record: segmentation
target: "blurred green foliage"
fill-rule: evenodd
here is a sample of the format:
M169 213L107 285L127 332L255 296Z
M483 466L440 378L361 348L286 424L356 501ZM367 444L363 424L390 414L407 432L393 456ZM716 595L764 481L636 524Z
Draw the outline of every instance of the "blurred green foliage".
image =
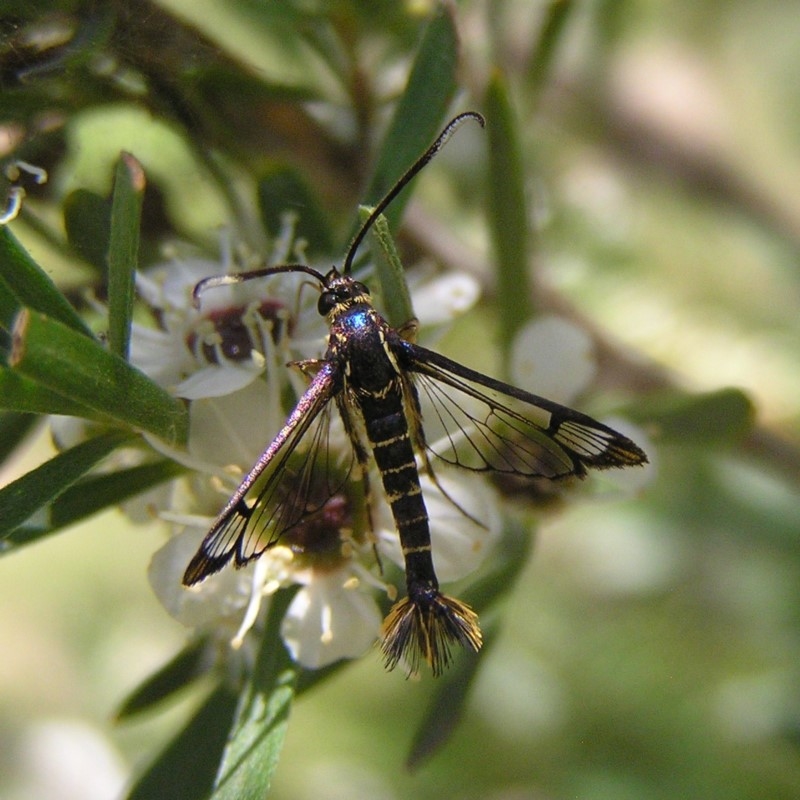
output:
M134 257L146 267L172 242L185 240L216 254L221 224L257 252L277 229L276 202L297 209L313 257L344 251L361 202L374 202L433 137L449 112L473 108L488 114L489 136L460 133L391 213L394 232L407 201L399 242L407 266L424 257L478 275L486 291L478 309L456 322L440 348L487 373L500 374L510 338L528 314L559 313L580 321L595 335L600 372L591 410L622 409L652 437L658 477L633 500L586 503L538 515L537 547L500 553L475 599L511 590L484 622L493 644L462 684L404 681L369 657L330 676L300 676L292 717L271 797L632 798L796 798L800 793L800 314L800 206L796 194L800 10L793 5L703 2L386 2L290 0L24 1L0 3L0 166L18 158L49 169L47 185L27 184L23 215L0 233L1 418L5 482L25 471L16 462L36 414L46 410L136 426L151 412L155 433L181 440L185 419L167 398L144 386L123 361L132 308L123 295L115 312L112 354L100 348L89 327L97 323L86 289L104 299L110 285L127 286ZM198 673L190 650L146 684L116 726L109 721L116 702L182 648L184 637L150 598L143 566L159 540L105 513L99 522L3 557L0 620L5 665L0 671L0 793L11 798L45 796L31 741L45 719L84 718L139 780L135 797L202 797L213 776L237 702L225 689L191 691L168 713L128 719L130 709L161 702ZM13 487L50 506L50 528L25 527L6 516L10 551L177 474L162 458L117 477L86 472L114 442L104 435L63 453ZM49 374L11 370L14 315L23 307L48 316L39 343ZM132 153L148 178L142 198L123 194L120 151ZM107 375L124 373L136 390L97 398ZM460 714L453 740L432 756L427 748L447 736Z

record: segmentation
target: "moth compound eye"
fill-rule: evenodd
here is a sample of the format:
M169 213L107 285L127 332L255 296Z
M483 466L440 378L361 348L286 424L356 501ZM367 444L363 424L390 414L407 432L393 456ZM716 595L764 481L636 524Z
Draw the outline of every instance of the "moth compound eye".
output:
M329 289L322 292L318 301L318 313L322 316L327 316L337 303L338 301L337 294Z
M370 296L370 291L368 287L364 284L360 282L355 282L352 284L353 290L353 295L363 295Z

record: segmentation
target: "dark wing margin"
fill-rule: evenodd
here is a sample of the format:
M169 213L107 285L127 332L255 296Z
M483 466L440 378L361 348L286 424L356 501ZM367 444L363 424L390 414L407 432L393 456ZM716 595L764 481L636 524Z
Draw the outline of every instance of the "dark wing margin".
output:
M337 367L329 362L323 365L297 403L281 430L260 457L220 513L185 571L183 583L189 587L218 571L233 558L236 566L242 566L259 556L288 530L321 508L346 482L353 461L341 471L333 462L334 456L328 449L332 403L339 386Z
M558 479L573 476L584 478L588 469L603 469L642 465L648 462L646 454L630 439L587 415L476 372L435 352L398 338L391 343L399 364L413 376L424 414L426 447L434 456L448 463L475 471L494 472L532 478L539 477Z

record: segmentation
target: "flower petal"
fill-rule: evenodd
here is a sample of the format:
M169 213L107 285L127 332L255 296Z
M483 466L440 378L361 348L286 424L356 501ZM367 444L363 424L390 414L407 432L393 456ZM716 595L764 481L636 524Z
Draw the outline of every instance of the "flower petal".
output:
M206 462L223 466L234 464L243 469L249 469L261 452L267 447L284 423L284 416L279 404L271 401L270 389L262 380L256 380L237 392L219 397L197 400L192 403L190 409L190 423L189 450L193 457Z
M295 660L306 668L317 669L345 658L354 658L362 655L378 636L382 617L372 596L350 586L350 572L343 569L330 573L315 573L312 580L295 595L283 621L281 631L284 642Z
M208 578L196 587L187 588L182 585L182 577L187 565L201 543L206 530L197 528L188 528L169 539L152 557L148 570L148 576L152 589L169 614L185 625L191 627L204 627L214 625L222 619L229 619L247 604L250 592L250 582L249 571L226 569Z
M132 327L130 359L132 363L140 369L154 381L170 390L193 365L191 355L180 337L173 334L144 327L135 323Z
M415 288L412 293L414 310L421 325L435 325L450 322L471 308L480 297L480 286L477 280L466 273L448 273Z
M231 394L247 386L259 377L262 368L255 364L251 367L243 365L226 364L220 365L212 364L196 371L176 386L173 393L178 397L190 400L219 397Z
M511 371L513 382L520 388L566 405L588 387L597 372L592 340L585 331L564 318L553 316L543 316L529 323L517 334L511 350Z
M476 570L491 552L501 533L501 519L495 495L485 476L466 473L466 475L437 475L447 494L471 517L466 516L435 488L427 477L423 477L423 491L427 490L426 501L430 516L434 563L438 577L444 582L461 579Z

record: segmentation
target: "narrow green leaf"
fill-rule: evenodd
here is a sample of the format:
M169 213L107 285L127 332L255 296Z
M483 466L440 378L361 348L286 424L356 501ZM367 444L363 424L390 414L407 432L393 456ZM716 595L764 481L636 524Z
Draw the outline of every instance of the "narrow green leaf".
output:
M142 204L145 186L145 175L140 163L131 154L122 152L116 166L112 196L110 237L109 242L108 266L109 322L108 339L111 352L127 360L129 352L129 344L134 295L134 277L138 262L139 234Z
M500 316L500 339L503 352L507 354L516 333L532 313L532 299L528 268L529 250L528 217L524 180L524 169L516 122L513 114L505 80L499 72L495 72L490 82L486 98L486 111L489 142L489 168L488 217L497 267L497 293L502 305Z
M185 441L189 416L183 404L154 383L141 372L117 356L108 352L94 340L77 334L71 329L54 320L26 309L19 314L14 326L11 365L23 375L65 397L133 427L150 432L171 444Z
M318 685L324 683L333 675L342 669L347 667L352 662L347 659L342 659L319 669L302 669L299 674L295 690L296 697L300 697L306 692Z
M456 90L456 71L458 59L458 37L449 4L441 4L438 11L427 26L419 46L405 90L399 101L382 144L371 182L365 196L364 205L376 205L404 172L435 139ZM385 212L390 226L393 230L402 214L405 202L402 194Z
M0 332L4 333L0 341L0 345L4 351L6 347L5 341L6 336L5 332L9 330L14 319L21 308L20 302L9 285L3 278L4 271L0 269ZM4 267L4 262L0 261L0 267ZM4 229L0 227L0 232Z
M108 508L115 507L141 493L184 473L186 468L170 460L163 460L111 473L91 476L80 480L68 488L38 514L35 521L19 526L4 539L3 555L20 546L30 544Z
M0 315L0 327L10 329L15 314L24 306L49 316L71 329L89 337L94 335L45 272L30 256L15 238L7 226L1 226L0 231Z
M558 49L564 38L564 33L577 6L574 0L551 0L545 12L538 41L532 51L527 74L528 84L533 92L538 95L550 74Z
M490 613L497 603L509 594L527 562L533 540L531 531L518 522L507 519L501 540L492 556L491 564L463 595L463 599L472 607L480 611L484 642L478 654L467 651L460 655L443 679L438 681L425 713L414 737L407 760L410 769L418 768L449 740L462 716L464 704L481 667L489 655L499 633L501 616Z
M0 408L11 411L44 414L61 414L101 420L107 418L86 406L68 399L34 381L27 379L14 370L0 367Z
M74 250L86 261L91 264L105 275L108 267L107 259L109 251L109 235L111 223L111 207L109 199L83 188L70 193L63 202L64 223L68 241Z
M165 700L172 697L203 675L207 674L209 666L207 655L207 639L197 639L184 648L172 659L149 677L132 692L128 696L122 704L116 714L116 720L123 721L151 709Z
M54 500L127 439L130 435L114 431L91 439L65 451L0 490L0 537L4 538L28 519L37 511Z
M12 411L0 412L0 464L4 463L34 428L40 418L37 414ZM2 381L0 381L0 398L3 394Z
M411 320L414 316L412 303L406 281L404 268L398 254L385 216L381 215L374 223L371 230L371 250L381 290L383 310L388 321L393 327L400 327ZM369 215L369 209L362 209L362 221Z
M208 800L211 793L217 768L235 712L237 701L236 695L225 686L219 686L209 697L195 715L148 769L136 782L128 794L128 800Z
M491 610L510 593L521 572L525 567L531 554L535 537L531 526L512 518L505 518L502 538L492 553L491 562L469 586L463 594L463 599L472 607L479 610L482 615Z
M626 412L632 420L645 422L657 430L659 439L692 446L731 443L738 441L753 429L755 418L755 408L750 398L738 388L726 388L700 395L671 393L641 400Z
M330 254L333 248L333 242L330 230L314 194L295 169L284 165L273 165L260 179L258 185L258 197L261 217L271 238L277 239L282 235L284 226L283 217L288 210L297 214L294 232L295 238L305 240L309 256Z
M483 626L483 645L480 652L465 651L449 669L447 674L437 681L436 689L430 698L421 722L418 726L412 742L406 764L409 770L415 770L424 764L450 739L462 717L465 704L479 669L497 638L499 623L494 622Z
M221 761L212 800L261 800L266 797L285 737L291 705L300 668L291 659L280 637L280 625L292 596L293 591L282 591L273 597L266 629L253 673L241 694L234 725Z
M59 498L53 506L51 514L51 521L54 527L60 528L73 524L77 521L107 508L117 506L139 494L185 473L187 467L169 460L163 459L150 463L144 464L110 473L92 476L82 480Z

